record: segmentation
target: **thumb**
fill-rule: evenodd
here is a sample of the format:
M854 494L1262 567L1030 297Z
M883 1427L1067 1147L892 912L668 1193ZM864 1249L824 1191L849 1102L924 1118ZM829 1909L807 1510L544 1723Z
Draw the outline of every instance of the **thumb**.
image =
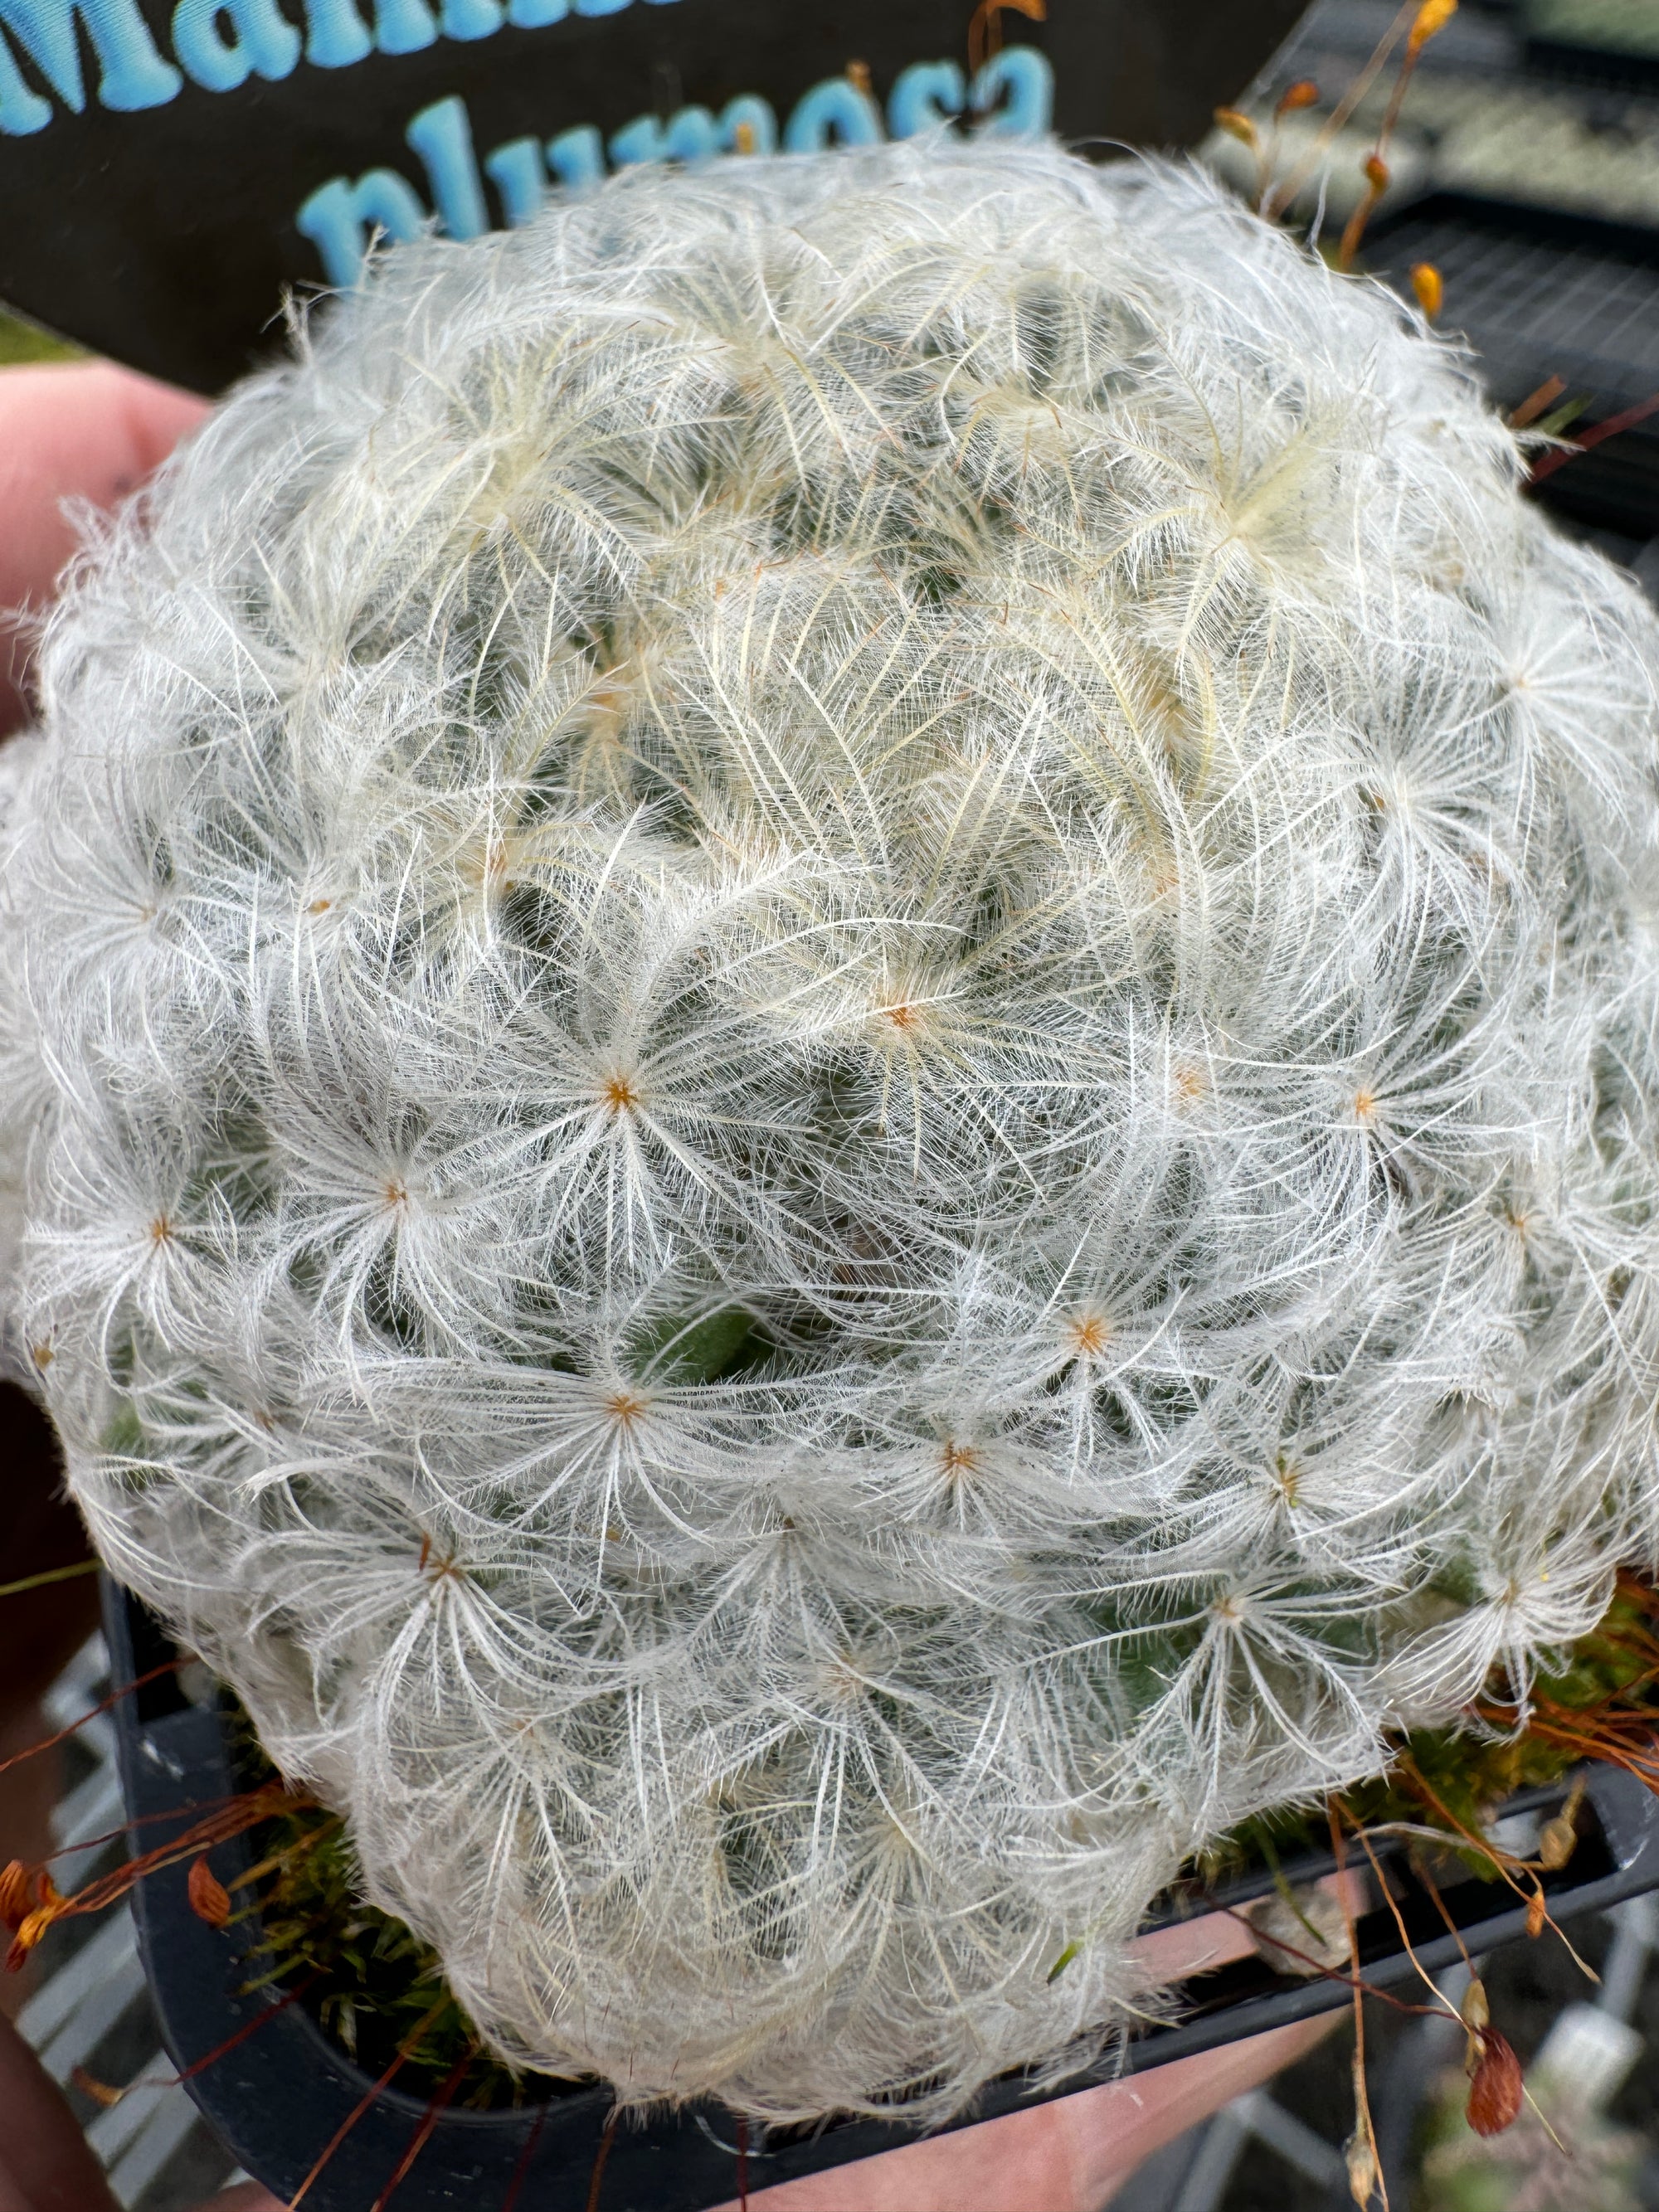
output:
M207 402L106 362L9 367L0 370L0 610L39 609L46 605L76 540L63 511L64 500L78 498L107 509L140 484L204 413ZM19 638L0 640L0 732L15 726L23 718L27 654Z

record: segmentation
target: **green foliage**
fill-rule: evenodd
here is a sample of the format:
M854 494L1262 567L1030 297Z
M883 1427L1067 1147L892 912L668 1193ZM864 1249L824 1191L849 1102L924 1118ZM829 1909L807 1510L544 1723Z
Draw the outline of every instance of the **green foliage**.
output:
M268 1964L264 1979L294 1986L317 1977L310 2002L321 2024L362 2069L378 2079L403 2052L400 2081L416 2094L446 2081L458 2064L472 2060L451 2102L483 2110L519 2103L525 2094L522 2079L482 2051L477 2032L444 1982L435 1953L397 1918L361 1901L356 1857L337 1817L313 1806L273 1822L263 1838L265 1864L276 1862L258 1894Z
M81 359L81 349L26 319L0 309L0 366Z

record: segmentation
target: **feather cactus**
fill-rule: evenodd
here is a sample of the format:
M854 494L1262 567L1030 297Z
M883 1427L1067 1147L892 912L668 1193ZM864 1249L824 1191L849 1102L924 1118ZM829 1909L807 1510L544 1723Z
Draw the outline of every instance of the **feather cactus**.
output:
M1517 449L1449 349L1182 171L1085 166L1049 148L927 144L627 175L506 237L401 248L218 413L152 496L85 555L47 642L41 734L8 758L3 1091L18 1261L10 1341L48 1401L103 1556L236 1686L276 1760L348 1814L368 1893L439 1946L457 1993L510 2059L607 2076L629 2100L714 2092L763 2118L887 2106L937 2117L1008 2066L1061 2070L1100 2051L1143 1991L1126 1939L1182 1857L1243 1818L1376 1770L1390 1724L1438 1716L1600 1616L1617 1562L1659 1559L1656 623L1632 586L1522 503Z

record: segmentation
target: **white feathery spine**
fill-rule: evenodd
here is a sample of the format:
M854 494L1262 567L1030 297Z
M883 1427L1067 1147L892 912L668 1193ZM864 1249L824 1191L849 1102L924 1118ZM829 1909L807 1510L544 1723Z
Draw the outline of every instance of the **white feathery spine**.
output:
M77 573L50 635L41 741L8 757L0 1178L27 1224L9 1340L44 1388L102 1552L242 1692L276 1760L348 1812L369 1893L438 1943L456 1990L502 2051L553 2070L598 2069L635 2101L714 2091L763 2118L874 2106L905 2090L934 2117L1012 2064L1056 2071L1103 2047L1143 1986L1123 1944L1181 1857L1243 1817L1373 1769L1387 1724L1451 1712L1501 1656L1518 1670L1598 1618L1617 1562L1656 1559L1656 621L1631 586L1522 502L1516 448L1451 350L1182 171L938 143L628 176L507 237L401 249L222 410Z

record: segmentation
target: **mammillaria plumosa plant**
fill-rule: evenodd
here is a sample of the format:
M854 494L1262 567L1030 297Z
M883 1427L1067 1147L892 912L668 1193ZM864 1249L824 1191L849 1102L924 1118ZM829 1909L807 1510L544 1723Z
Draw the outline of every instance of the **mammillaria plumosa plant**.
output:
M348 1814L368 1892L438 1945L455 1990L501 2051L647 2099L712 2091L763 2117L882 2104L943 2113L1000 2069L1086 2057L1143 1989L1124 1942L1182 1858L1247 1816L1376 1770L1389 1725L1439 1717L1601 1615L1617 1563L1659 1557L1656 623L1632 586L1522 502L1516 447L1449 349L1183 171L1086 166L1046 147L928 144L628 175L507 237L399 249L319 319L293 365L246 386L80 568L49 640L40 733L7 757L5 1112L21 1242L12 1340L46 1396L103 1556L238 1688L274 1759Z

